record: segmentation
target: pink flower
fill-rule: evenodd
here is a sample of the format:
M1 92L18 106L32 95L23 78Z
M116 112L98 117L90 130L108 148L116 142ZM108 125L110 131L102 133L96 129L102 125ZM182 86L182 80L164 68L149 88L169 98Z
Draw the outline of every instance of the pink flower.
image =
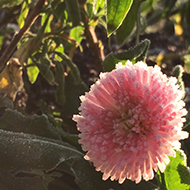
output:
M144 62L139 62L134 65L129 61L124 65L118 64L115 70L109 73L101 73L100 78L91 88L90 92L85 95L80 97L82 102L79 110L81 115L74 115L73 119L77 122L77 127L80 132L80 138L79 142L86 153L85 159L93 162L97 171L103 172L103 180L107 180L110 176L112 180L119 180L119 183L123 183L126 178L139 183L142 178L147 181L154 178L154 171L160 170L162 173L169 162L168 156L175 156L174 145L179 144L179 140L188 137L188 133L181 130L184 120L183 116L187 114L184 108L184 103L181 99L182 92L178 90L179 86L176 84L177 80L173 77L169 78L161 72L159 66L151 67L147 66Z

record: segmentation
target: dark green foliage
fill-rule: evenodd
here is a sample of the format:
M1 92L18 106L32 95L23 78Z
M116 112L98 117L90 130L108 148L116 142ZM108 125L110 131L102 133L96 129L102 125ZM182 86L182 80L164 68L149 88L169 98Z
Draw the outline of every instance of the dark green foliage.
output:
M89 91L88 83L97 80L100 71L95 70L98 58L106 73L113 70L118 62L125 63L128 59L134 64L138 61L146 61L151 41L143 38L150 33L150 26L156 29L157 35L162 32L162 36L181 28L183 33L178 36L183 43L185 51L180 51L180 55L183 59L185 72L190 73L189 49L190 35L190 1L164 0L88 0L47 0L37 16L33 20L14 47L14 57L18 58L23 69L23 78L25 93L28 98L24 99L21 91L15 103L9 99L1 99L5 94L0 94L0 190L127 190L169 190L190 190L190 176L189 169L186 164L186 157L183 152L176 150L176 158L170 157L171 161L162 175L159 171L156 178L147 182L142 180L138 185L128 179L122 184L112 180L102 181L102 172L97 172L92 164L83 158L85 154L78 142L79 138L76 124L72 119L73 115L79 112L80 101L79 97ZM17 36L23 26L27 25L26 19L31 12L36 10L35 4L42 0L0 0L0 34L1 56L6 48L11 43L13 36ZM173 74L177 79L181 90L185 91L182 74L183 70L182 66L175 66ZM100 55L109 52L112 47L115 51L107 55L97 58L93 51L97 50ZM190 114L188 114L184 129L190 132ZM183 145L185 152L190 155L188 139ZM122 45L129 47L130 44L136 44L126 50L120 50ZM80 54L82 55L76 63L73 57ZM92 47L96 47L89 54L88 50ZM90 76L96 75L90 82ZM164 25L160 32L159 25ZM107 40L111 43L109 49ZM89 73L83 73L86 68ZM167 28L174 29L168 32ZM86 77L88 81L82 81ZM168 45L163 43L162 47ZM102 50L105 45L105 52ZM189 165L189 156L187 161Z
M133 1L132 6L131 4L131 8L128 13L120 27L117 29L116 34L116 38L118 45L121 45L124 41L125 43L125 41L131 33L136 23L138 16L139 9L142 2L140 1Z
M146 39L147 40L142 41L141 43L137 45L133 48L131 48L122 52L116 53L110 53L105 59L103 63L104 69L106 71L110 71L114 69L116 64L119 62L127 62L125 61L129 60L135 63L137 61L144 61L146 57L147 51L149 47L150 41Z

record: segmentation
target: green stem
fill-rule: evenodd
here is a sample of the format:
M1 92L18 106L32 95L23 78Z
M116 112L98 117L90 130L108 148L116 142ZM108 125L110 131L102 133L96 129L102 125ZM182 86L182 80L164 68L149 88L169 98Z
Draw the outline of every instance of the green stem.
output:
M139 42L139 38L141 31L141 10L142 2L141 4L138 11L137 19L137 23L136 36L136 44L135 42L136 46Z

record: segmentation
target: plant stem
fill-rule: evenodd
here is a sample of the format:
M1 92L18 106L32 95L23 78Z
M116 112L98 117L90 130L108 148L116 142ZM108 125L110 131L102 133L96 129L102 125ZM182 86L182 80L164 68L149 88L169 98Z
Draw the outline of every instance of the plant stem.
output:
M41 8L43 7L45 0L39 0L33 9L28 15L25 21L25 23L23 27L20 30L13 38L10 44L6 49L3 54L0 58L0 72L2 72L3 68L4 68L8 60L9 60L13 53L18 43L22 38L26 32L30 29L31 26L34 22L40 13L41 12Z
M141 31L141 8L142 4L141 2L138 12L137 19L137 23L136 36L136 46L139 42L139 38Z
M81 14L82 21L84 24L84 33L86 37L86 39L89 45L89 47L95 59L96 65L95 65L97 69L98 73L99 73L104 70L103 69L102 63L104 59L103 45L101 43L97 38L96 34L94 30L93 26L89 25L89 19L85 11L84 10Z

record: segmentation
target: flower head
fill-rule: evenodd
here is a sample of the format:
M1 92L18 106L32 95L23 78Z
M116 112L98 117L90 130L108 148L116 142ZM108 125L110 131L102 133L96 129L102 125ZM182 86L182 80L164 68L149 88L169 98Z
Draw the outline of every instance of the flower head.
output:
M183 116L187 113L184 108L184 103L181 99L181 92L176 84L177 80L173 77L169 78L161 72L159 66L151 67L147 66L144 62L139 62L134 65L129 61L125 65L117 64L116 69L109 73L104 73L100 74L100 79L91 88L90 92L85 95L80 97L82 102L79 110L81 115L74 115L73 119L77 122L77 127L80 132L80 138L79 142L82 146L83 150L87 152L85 158L93 163L97 170L103 173L103 180L107 180L110 176L112 180L119 180L119 183L123 183L126 178L139 183L141 179L148 180L153 179L155 171L159 168L162 173L169 162L168 156L175 156L175 152L173 148L175 144L179 144L179 140L188 137L188 133L181 130L184 120Z

